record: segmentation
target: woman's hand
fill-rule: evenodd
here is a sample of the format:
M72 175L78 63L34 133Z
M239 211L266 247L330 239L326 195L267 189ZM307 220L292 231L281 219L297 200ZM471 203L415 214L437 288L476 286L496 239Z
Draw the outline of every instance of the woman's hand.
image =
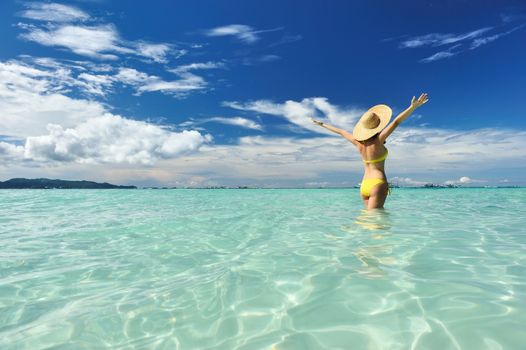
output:
M316 120L312 118L310 119L316 124L320 126L323 126L324 123L320 121Z
M428 97L427 93L422 93L418 99L414 98L416 97L414 95L411 101L411 107L416 108L417 108L428 102Z

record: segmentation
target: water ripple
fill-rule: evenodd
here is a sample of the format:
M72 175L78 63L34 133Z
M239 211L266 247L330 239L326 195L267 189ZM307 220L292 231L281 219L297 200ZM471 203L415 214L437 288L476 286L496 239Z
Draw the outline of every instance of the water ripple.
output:
M522 325L526 324L526 216L518 215L526 205L526 190L484 189L428 190L398 188L391 197L386 211L362 211L357 190L5 190L0 192L0 349L9 349L317 349L520 349L526 342Z

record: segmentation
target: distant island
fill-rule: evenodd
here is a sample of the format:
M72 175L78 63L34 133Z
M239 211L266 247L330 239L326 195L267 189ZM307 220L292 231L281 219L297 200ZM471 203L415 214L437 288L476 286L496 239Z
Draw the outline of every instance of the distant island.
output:
M74 181L55 179L40 178L36 179L14 178L3 182L0 181L0 189L136 189L136 186L123 186L110 184L105 182L101 183L83 180L79 181Z

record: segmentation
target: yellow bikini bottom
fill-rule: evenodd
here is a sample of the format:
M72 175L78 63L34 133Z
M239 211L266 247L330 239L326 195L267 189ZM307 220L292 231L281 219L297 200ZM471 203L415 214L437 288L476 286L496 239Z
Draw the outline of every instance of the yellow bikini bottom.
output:
M360 192L362 196L367 197L369 197L372 189L376 186L378 185L387 182L383 179L379 178L373 178L369 179L366 179L362 180L360 188ZM390 194L390 190L389 188L389 192Z

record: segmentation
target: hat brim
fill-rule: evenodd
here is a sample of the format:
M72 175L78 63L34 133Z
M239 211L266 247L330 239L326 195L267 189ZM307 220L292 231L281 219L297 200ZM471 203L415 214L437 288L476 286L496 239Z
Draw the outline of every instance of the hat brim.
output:
M366 112L362 116L355 126L352 133L354 138L358 141L363 141L368 139L378 133L385 128L388 124L392 116L392 111L390 107L384 104L380 104L372 107ZM380 118L380 122L378 126L374 129L370 129L365 127L363 121L371 112L375 113Z

